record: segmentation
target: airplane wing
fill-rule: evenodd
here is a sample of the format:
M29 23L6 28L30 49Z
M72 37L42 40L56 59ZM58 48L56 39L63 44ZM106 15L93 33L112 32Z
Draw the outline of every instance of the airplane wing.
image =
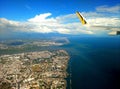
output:
M76 12L76 14L80 20L83 25L88 23L86 21L85 19L84 19L82 15L78 12Z
M120 31L112 31L107 34L111 35L120 35Z
M105 30L111 30L111 32L107 34L112 35L120 35L120 27L107 26L95 25L90 25L90 27L101 28ZM83 25L87 24L87 22L80 13L80 12L77 11L76 14L78 17L80 21Z

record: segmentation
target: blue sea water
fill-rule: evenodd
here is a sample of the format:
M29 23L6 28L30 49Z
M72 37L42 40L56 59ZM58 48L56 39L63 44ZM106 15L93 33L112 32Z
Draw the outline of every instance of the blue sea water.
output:
M68 87L68 89L120 89L120 37L118 36L111 36L109 37L77 37L69 38L70 42L69 44L62 47L63 48L67 50L70 55L71 58L69 64L69 68L68 72L72 75L70 76L69 76L71 80L71 87ZM67 84L70 86L70 83Z

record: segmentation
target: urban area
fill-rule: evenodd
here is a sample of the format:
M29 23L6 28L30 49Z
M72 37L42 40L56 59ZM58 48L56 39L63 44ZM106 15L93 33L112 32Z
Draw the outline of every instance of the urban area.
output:
M65 50L61 50L51 51L46 50L46 51L28 52L16 54L1 55L0 58L0 89L66 89L67 86L67 82L65 78L67 78L68 74L67 71L68 63L69 59L70 59L68 54Z

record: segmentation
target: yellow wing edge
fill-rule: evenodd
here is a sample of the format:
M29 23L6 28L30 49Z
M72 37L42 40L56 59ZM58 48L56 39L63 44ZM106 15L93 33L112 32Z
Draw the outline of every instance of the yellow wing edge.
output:
M86 24L88 23L86 21L80 13L80 12L77 11L76 14L83 25Z

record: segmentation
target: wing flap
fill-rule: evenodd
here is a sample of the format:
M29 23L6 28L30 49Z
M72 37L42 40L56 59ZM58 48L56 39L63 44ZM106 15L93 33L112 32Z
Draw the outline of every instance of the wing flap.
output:
M107 33L110 35L120 35L120 31L113 31L111 32Z

